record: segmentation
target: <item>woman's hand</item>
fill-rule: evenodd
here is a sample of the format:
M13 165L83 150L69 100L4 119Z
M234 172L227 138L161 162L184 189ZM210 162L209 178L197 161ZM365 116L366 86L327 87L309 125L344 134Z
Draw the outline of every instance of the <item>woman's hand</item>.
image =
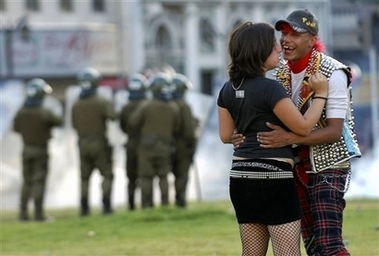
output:
M328 96L328 90L329 84L326 77L322 74L318 72L309 77L309 83L311 87L315 93L315 96L326 97Z

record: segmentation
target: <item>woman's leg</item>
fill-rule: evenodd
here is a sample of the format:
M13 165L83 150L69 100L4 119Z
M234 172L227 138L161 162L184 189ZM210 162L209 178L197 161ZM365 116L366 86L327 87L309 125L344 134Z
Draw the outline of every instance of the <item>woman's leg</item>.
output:
M265 256L267 252L269 240L269 233L266 225L260 224L249 223L245 223L239 225L242 245L242 256L252 256L250 255L259 256Z
M272 243L274 255L277 256L289 256L287 255L296 256L301 256L300 249L300 220L280 225L272 225L268 227Z

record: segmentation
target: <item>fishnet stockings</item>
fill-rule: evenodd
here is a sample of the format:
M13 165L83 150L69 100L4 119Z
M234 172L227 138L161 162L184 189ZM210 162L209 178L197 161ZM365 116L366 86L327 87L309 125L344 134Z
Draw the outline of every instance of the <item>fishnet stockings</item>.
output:
M240 224L240 233L242 245L242 256L265 256L268 248L269 238L269 233L266 225L260 224L247 223L245 224Z
M244 224L240 224L240 233L242 244L242 256L265 256L267 252L270 236L272 241L273 251L275 256L300 256L300 220L280 225L274 225L268 226L261 224L248 223Z

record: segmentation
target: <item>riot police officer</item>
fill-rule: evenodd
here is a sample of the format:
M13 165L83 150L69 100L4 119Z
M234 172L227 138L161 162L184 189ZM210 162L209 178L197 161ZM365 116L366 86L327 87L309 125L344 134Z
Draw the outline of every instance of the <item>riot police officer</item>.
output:
M138 159L137 148L140 138L140 127L131 125L129 120L131 115L138 107L141 104L146 100L147 96L147 89L148 83L147 79L144 75L137 73L130 77L128 85L128 90L129 94L128 96L129 102L121 109L120 116L120 127L123 132L127 134L126 151L126 173L128 180L127 190L128 192L128 207L131 211L135 209L135 191L137 187L138 177Z
M27 98L23 106L16 114L14 121L13 130L21 134L23 142L22 160L23 168L23 183L21 191L20 210L19 219L24 221L29 219L28 212L28 202L31 197L34 201L34 219L41 222L45 219L43 203L44 199L46 180L48 172L48 142L51 137L51 132L52 128L61 125L63 121L62 117L56 115L49 109L43 106L43 102L45 95L52 92L51 86L47 84L45 80L39 78L35 78L28 81L26 87Z
M88 203L89 193L89 182L91 174L96 167L99 171L103 179L102 184L102 194L103 214L108 214L112 213L111 200L111 193L113 180L112 149L106 136L107 124L107 120L115 120L117 116L114 108L112 102L98 95L97 91L101 77L100 73L96 69L90 68L86 68L79 72L77 77L81 90L78 101L75 102L72 109L72 124L78 135L79 141L78 141L80 157L81 185L81 190L80 203L81 207L80 216L86 216L90 214L90 208Z
M138 152L138 169L141 182L142 208L148 208L153 207L153 181L156 176L159 178L159 186L161 194L161 203L164 207L169 204L169 189L167 176L172 169L172 154L174 138L174 134L178 131L180 122L180 116L178 106L172 100L172 81L170 77L162 72L154 75L150 84L149 88L153 94L153 98L140 106L131 117L131 121L133 125L137 125L140 129L141 134Z
M172 82L174 86L174 100L179 106L181 121L179 132L175 136L175 148L173 156L173 172L175 179L175 204L179 207L186 207L187 203L186 198L186 192L188 180L188 174L195 150L196 144L196 132L197 122L193 114L190 106L185 99L185 94L187 90L192 88L192 84L184 75L176 73L172 78Z

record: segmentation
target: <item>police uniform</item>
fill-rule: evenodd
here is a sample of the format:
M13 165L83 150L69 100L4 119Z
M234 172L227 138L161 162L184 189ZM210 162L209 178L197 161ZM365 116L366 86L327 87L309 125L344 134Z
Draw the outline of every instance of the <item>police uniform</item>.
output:
M175 192L176 190L175 199L176 205L180 207L185 207L187 203L186 200L186 192L188 180L188 174L195 150L196 144L194 119L191 111L188 104L182 99L174 100L178 105L180 110L182 122L180 131L175 138L175 150L173 156L173 173L175 177Z
M134 74L129 80L128 90L129 92L129 102L121 109L120 116L120 127L122 131L128 135L126 146L126 173L128 180L127 190L128 192L128 207L131 211L135 209L135 191L138 185L138 158L137 149L140 138L140 127L131 125L129 119L133 112L137 109L139 105L143 103L147 96L146 94L147 86L147 79L141 74Z
M29 97L22 108L16 114L13 127L14 131L20 133L24 144L22 154L23 162L23 183L21 192L20 213L19 220L29 220L27 208L29 199L33 197L34 203L34 219L41 221L45 219L43 205L45 191L46 179L48 172L48 142L51 137L51 129L55 126L61 125L63 121L62 118L56 115L50 110L42 106L42 98L37 99L33 97ZM44 85L44 81L35 79L28 82L32 84L39 83Z
M188 179L188 174L195 150L196 144L196 129L197 123L192 113L190 106L186 101L184 97L184 93L190 86L189 81L182 74L176 74L173 78L173 82L176 86L174 94L174 101L178 106L180 111L181 121L179 131L175 136L175 148L173 156L173 167L172 171L175 178L175 204L179 207L184 207L187 205L186 194Z
M131 121L133 125L137 125L140 129L141 135L138 150L138 170L141 180L142 208L146 208L153 207L153 178L158 175L161 195L161 205L169 205L169 189L167 176L172 170L172 154L174 138L174 134L178 132L180 122L180 118L178 106L172 101L172 95L167 90L166 84L170 84L169 78L162 74L158 74L149 87L153 92L153 99L148 100L138 108L132 116ZM163 77L164 83L156 85L156 81Z
M127 190L128 192L128 206L131 210L135 209L135 191L137 187L138 173L138 159L137 148L139 141L140 134L139 127L135 127L131 126L128 120L130 116L133 112L139 105L143 101L138 100L131 101L125 105L121 111L120 116L120 124L122 131L128 135L126 146L126 173L128 180Z
M96 86L82 89L80 97L74 104L72 110L72 121L73 127L77 132L79 140L78 142L80 155L81 183L81 196L80 200L81 206L81 215L85 216L90 213L88 201L89 194L89 182L91 174L96 167L99 171L103 178L102 186L103 198L102 196L103 210L103 214L108 214L112 212L111 203L111 194L113 178L112 161L112 148L109 144L106 134L106 124L107 120L114 120L117 116L115 111L111 102L101 97L96 94Z

